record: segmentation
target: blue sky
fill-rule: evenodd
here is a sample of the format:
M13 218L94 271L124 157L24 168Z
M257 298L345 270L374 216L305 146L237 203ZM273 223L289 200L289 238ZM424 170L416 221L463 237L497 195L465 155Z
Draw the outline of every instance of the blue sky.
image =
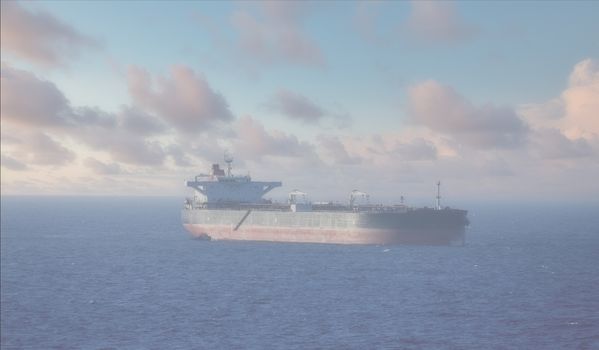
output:
M244 168L259 168L256 174L292 178L294 186L335 195L357 182L374 188L364 190L386 195L385 187L400 182L420 196L435 177L443 177L472 199L498 193L506 197L522 195L514 184L533 184L540 174L552 174L540 184L523 186L530 197L547 198L558 192L574 199L592 197L581 181L580 188L555 190L581 171L590 182L597 172L598 132L595 105L599 48L598 2L571 2L246 2L151 2L67 1L21 2L3 1L3 88L16 91L3 99L3 130L15 130L17 142L3 135L3 193L46 193L95 194L117 188L119 193L131 182L148 185L128 190L133 194L180 194L175 179L197 173L224 149L233 149ZM18 81L9 79L12 73L36 86L48 81L64 96L73 115L86 108L113 123L120 136L113 146L83 139L81 129L96 135L109 130L77 119L48 118L60 124L78 123L79 132L61 127L43 129L51 121L24 113L17 92ZM135 134L122 129L131 109L141 112L146 121L163 123L160 133ZM41 160L35 149L21 149L28 138L47 139L63 153L59 164ZM309 175L300 175L305 168L331 179L315 186ZM84 185L95 171L105 171L102 181L91 187ZM391 174L381 180L370 174L354 179L351 174L365 174L371 171ZM466 187L475 178L484 184L478 192ZM191 111L199 113L194 125L194 117L173 115ZM581 84L573 84L572 76L582 75ZM147 85L133 90L133 81ZM184 121L195 134L185 132ZM143 190L158 184L159 190ZM35 174L47 172L45 179Z
M72 73L94 82L103 92L80 88L80 79L56 76L55 81L69 90L71 99L82 104L98 104L104 108L113 109L127 101L125 92L105 94L107 86L117 86L119 77L109 71L106 61L113 60L121 65L136 64L155 72L165 72L171 64L186 64L205 74L215 87L227 95L231 107L238 113L266 114L261 105L271 92L281 86L287 86L348 113L357 114L356 122L360 128L370 128L369 123L360 123L367 115L376 114L384 125L391 127L401 112L391 109L401 105L406 86L417 81L435 79L453 86L477 103L518 104L527 101L540 101L548 99L560 92L572 66L585 57L599 57L599 40L593 40L591 33L599 33L599 25L593 16L599 8L595 2L510 2L476 2L456 3L455 7L464 21L473 27L472 38L464 42L435 44L423 43L401 36L401 23L406 21L410 11L410 2L385 2L370 6L378 10L376 24L372 29L380 38L381 43L369 42L360 35L356 19L360 10L359 3L331 2L314 2L306 8L305 31L320 47L326 59L326 67L311 67L282 63L269 67L239 67L234 51L214 45L217 35L233 41L237 34L231 27L231 13L246 10L257 13L254 4L225 2L76 2L64 1L27 4L33 8L43 8L71 24L81 32L99 39L104 52L92 52L74 67ZM212 32L199 22L201 17L210 21L218 33ZM590 36L579 35L586 31Z

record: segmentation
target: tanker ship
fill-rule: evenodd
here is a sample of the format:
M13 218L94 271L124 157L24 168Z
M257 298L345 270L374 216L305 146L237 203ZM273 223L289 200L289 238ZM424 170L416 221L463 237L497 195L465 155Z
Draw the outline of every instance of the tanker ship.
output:
M186 181L186 186L194 188L194 196L185 200L182 212L182 221L185 228L195 237L208 240L236 240L344 244L395 244L444 245L463 244L465 229L468 224L467 211L440 206L440 182L437 183L436 207L415 208L405 205L401 196L400 204L392 205L371 204L367 193L356 190L350 191L348 203L322 202L311 202L307 200L306 193L296 190L289 193L287 203L274 202L263 198L266 193L282 185L280 181L271 182L253 181L249 175L239 176L232 174L232 157L225 156L226 170L214 163L210 173L198 175L191 181Z

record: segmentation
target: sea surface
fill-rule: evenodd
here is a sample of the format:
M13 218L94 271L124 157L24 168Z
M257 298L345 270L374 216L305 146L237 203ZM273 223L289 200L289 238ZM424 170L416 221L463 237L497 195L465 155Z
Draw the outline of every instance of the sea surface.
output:
M180 198L1 197L1 349L13 349L599 349L599 205L470 205L470 223L464 246L357 246L240 242L209 242L192 239L180 226Z

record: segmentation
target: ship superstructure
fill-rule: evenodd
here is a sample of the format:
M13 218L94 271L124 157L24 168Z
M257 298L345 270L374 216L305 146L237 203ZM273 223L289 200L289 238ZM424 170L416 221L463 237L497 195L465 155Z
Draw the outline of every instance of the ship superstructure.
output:
M249 175L237 176L232 174L232 157L226 155L227 171L221 169L219 164L213 164L210 173L196 176L193 181L186 181L186 185L194 189L194 197L186 199L182 214L184 227L193 235L200 238L218 240L241 240L351 244L447 244L463 242L464 230L468 223L465 210L442 208L440 202L440 181L437 185L437 200L435 208L414 208L404 205L402 196L400 204L394 205L371 204L369 194L358 190L351 190L347 204L328 202L309 202L305 192L297 190L290 191L287 203L278 203L263 199L264 194L283 184L279 181L265 182L252 180Z
M220 168L219 164L213 164L211 173L207 175L203 174L196 176L193 181L186 181L186 186L193 188L195 190L194 203L208 206L212 204L218 205L231 204L246 204L250 203L257 204L264 202L262 198L266 193L273 189L282 185L282 182L270 182L252 181L250 175L240 176L236 176L231 173L231 167L229 162L227 174Z

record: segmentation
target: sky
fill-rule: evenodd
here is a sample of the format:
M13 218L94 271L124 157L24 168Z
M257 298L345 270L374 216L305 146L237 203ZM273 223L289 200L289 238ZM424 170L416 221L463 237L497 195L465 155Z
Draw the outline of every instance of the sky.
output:
M270 193L277 200L296 188L308 193L312 200L344 200L354 188L369 193L373 201L396 202L401 194L408 200L434 203L436 181L441 180L444 200L450 203L462 200L592 201L599 198L599 25L599 1L500 2L400 1L266 1L262 2L156 1L1 1L1 195L187 195L184 182L222 160L225 150L234 155L234 173L251 175L255 180L282 181L284 187Z

